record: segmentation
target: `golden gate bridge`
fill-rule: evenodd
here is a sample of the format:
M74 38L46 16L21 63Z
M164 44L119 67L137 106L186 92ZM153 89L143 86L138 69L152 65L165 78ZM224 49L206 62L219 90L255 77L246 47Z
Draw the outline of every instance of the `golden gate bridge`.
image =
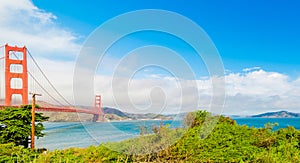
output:
M38 103L41 108L36 108L36 111L53 112L71 112L91 114L93 115L93 121L104 121L104 113L101 107L101 95L95 95L94 104L94 108L90 109L78 108L74 106L63 96L49 79L41 68L38 63L33 56L25 46L24 47L10 46L7 44L0 47L0 49L4 49L4 55L0 59L5 62L0 64L0 70L2 67L2 74L4 74L4 78L1 74L0 85L2 86L4 82L4 88L0 90L0 98L4 99L2 104L0 102L0 108L2 109L9 106L16 106L17 103L23 105L27 105L28 101L29 89L30 89L34 92L38 91L38 92L43 94L44 102ZM30 88L28 83L31 83ZM1 98L3 94L4 98ZM33 66L32 68L29 66ZM58 96L59 98L55 97Z

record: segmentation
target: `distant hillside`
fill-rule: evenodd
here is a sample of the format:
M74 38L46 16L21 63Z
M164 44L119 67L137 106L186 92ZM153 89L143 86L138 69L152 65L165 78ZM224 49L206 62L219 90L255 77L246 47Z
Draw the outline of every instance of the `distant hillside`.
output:
M176 116L174 115L166 115L150 113L141 114L129 113L123 112L115 108L108 107L104 107L103 109L105 114L108 115L115 115L121 118L122 119L130 119L134 120L147 119L160 119L164 120L168 119L172 119ZM118 117L117 121L119 119ZM111 120L113 120L112 118Z
M300 113L294 113L286 111L278 111L276 112L269 112L261 114L250 116L253 117L269 118L287 118L300 117Z
M125 113L117 109L108 107L104 107L103 110L105 114L114 114L120 117L124 117L128 118L129 116L128 117L127 113Z

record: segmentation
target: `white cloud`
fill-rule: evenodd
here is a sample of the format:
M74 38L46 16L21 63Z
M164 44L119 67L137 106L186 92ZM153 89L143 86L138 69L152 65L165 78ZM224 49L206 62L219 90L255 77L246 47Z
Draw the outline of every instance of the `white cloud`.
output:
M236 114L240 115L262 113L260 112L279 110L287 110L297 112L299 112L300 102L300 78L291 81L288 76L277 72L268 72L260 69L259 69L242 73L231 73L226 76L226 101L223 113L226 114ZM211 81L208 79L197 80L198 88L191 87L189 80L184 80L180 83L171 77L156 79L158 78L146 79L132 79L129 90L125 90L126 84L114 85L116 92L111 89L111 82L112 78L108 76L97 76L95 85L97 92L100 92L103 96L103 103L107 106L117 106L114 104L115 92L121 105L121 106L124 111L140 111L132 108L130 102L137 104L151 104L151 97L153 98L151 91L156 86L163 90L163 96L159 96L154 100L161 104L166 103L167 107L165 111L168 112L177 112L180 106L182 98L181 93L185 92L184 96L187 100L182 105L182 111L190 111L199 108L191 107L196 103L201 108L208 109L211 101L212 91ZM152 110L140 110L142 112L160 112L160 108L151 107ZM199 98L190 92L196 89L198 90ZM130 96L131 101L126 101L125 98L120 98L120 97ZM128 108L125 106L131 106Z
M76 42L78 38L75 34L63 28L58 26L55 22L56 16L51 13L42 10L38 8L29 0L1 0L0 11L0 44L2 45L6 43L10 45L14 45L21 46L26 45L29 50L35 55L50 57L52 55L56 55L56 58L62 57L65 58L74 59L79 49L79 46Z
M300 100L296 100L300 98L300 87L299 78L295 80L291 80L288 76L277 72L267 72L259 68L258 70L247 72L244 74L237 73L233 73L229 74L226 78L227 90L227 99L225 113L242 114L248 114L259 113L267 111L282 110L287 110L296 112L300 112Z
M227 94L233 96L239 93L241 94L248 95L256 96L275 95L282 94L284 90L290 89L291 85L288 81L288 76L275 72L267 72L263 70L259 69L254 71L248 72L244 74L238 73L231 73L228 75L226 77L227 88L230 90Z

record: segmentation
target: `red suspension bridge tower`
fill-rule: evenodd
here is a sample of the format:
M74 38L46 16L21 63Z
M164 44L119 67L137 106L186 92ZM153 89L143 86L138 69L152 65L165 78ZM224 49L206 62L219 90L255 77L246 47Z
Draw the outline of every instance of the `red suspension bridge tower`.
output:
M12 97L14 94L18 94L22 96L22 104L28 104L28 81L27 66L27 62L26 47L16 47L18 46L13 47L6 44L5 47L5 105L7 106L11 106ZM16 80L14 79L21 79L22 83L22 84L21 88L12 88L12 83L11 85L12 80ZM12 66L21 66L22 68L21 72L15 72L11 70L13 70ZM21 53L21 56L17 56L16 52L17 53Z

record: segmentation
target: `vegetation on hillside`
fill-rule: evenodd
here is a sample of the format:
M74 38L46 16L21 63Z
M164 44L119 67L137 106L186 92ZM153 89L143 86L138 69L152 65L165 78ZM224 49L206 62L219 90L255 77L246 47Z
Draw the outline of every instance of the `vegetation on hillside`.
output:
M93 146L84 149L78 148L74 148L63 150L57 150L43 154L38 155L34 152L29 152L25 149L10 146L11 150L7 152L1 149L11 145L0 145L0 162L4 160L8 161L11 156L12 160L17 158L24 159L25 155L28 160L22 162L30 160L36 162L129 162L271 162L300 162L300 131L292 127L272 131L273 124L268 124L263 128L258 129L246 126L239 125L233 120L229 118L221 116L212 132L204 139L201 134L206 131L205 128L211 123L203 123L214 119L215 117L204 111L199 111L188 114L185 120L186 129L171 129L167 126L161 126L153 128L154 134L146 135L142 135L138 137L120 142L108 143L101 144L97 147ZM3 155L2 151L8 153Z

